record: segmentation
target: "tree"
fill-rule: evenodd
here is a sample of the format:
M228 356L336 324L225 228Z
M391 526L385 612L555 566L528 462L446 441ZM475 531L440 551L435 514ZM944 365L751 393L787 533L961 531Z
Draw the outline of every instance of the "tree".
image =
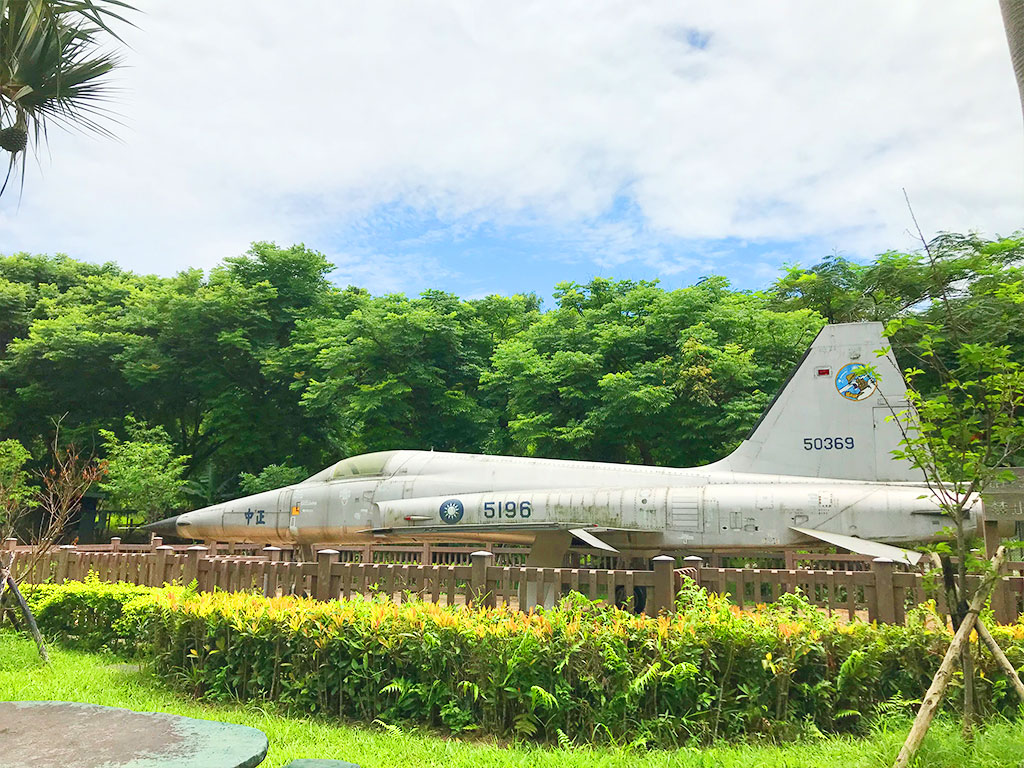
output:
M40 486L35 495L34 504L41 508L43 515L38 530L31 532L32 547L27 559L21 560L24 568L23 574L30 574L49 552L70 523L85 493L104 476L105 468L88 456L84 456L74 444L62 445L60 441L61 420L56 418L50 447L52 464L48 469L40 472ZM0 608L6 591L13 594L18 603L44 663L49 663L43 639L30 609L11 572L13 558L12 554L7 560L0 559ZM8 481L15 487L23 481L19 462L24 462L25 450L15 445L7 445L7 463Z
M16 526L27 507L32 504L33 490L29 484L29 472L23 467L32 456L19 441L12 439L0 441L0 541L14 535Z
M495 429L495 414L479 391L481 376L487 367L499 328L488 323L501 315L492 312L494 301L486 305L488 316L482 319L477 306L440 291L429 291L414 300L397 294L372 299L364 293L348 291L344 316L301 323L296 334L297 345L291 350L289 368L294 372L295 384L310 417L327 426L330 441L341 456L396 447L480 452ZM528 297L511 297L509 311L513 316L533 301Z
M903 441L897 455L923 470L929 488L954 525L958 561L957 586L961 602L968 598L967 573L969 532L965 527L971 509L985 490L995 482L1014 478L1006 468L1024 449L1024 369L1008 347L985 342L956 341L951 352L940 349L949 343L948 330L917 318L907 318L891 322L886 332L894 334L910 326L918 331L917 345L919 365L906 370L908 409L897 415L906 426ZM938 391L927 396L917 385L926 375L924 364L939 382Z
M822 315L830 323L848 322L871 318L873 306L869 296L863 289L865 267L836 254L832 254L810 269L805 269L795 265L786 267L786 273L773 284L768 293L774 305L781 309L812 309Z
M967 577L970 558L967 524L972 508L989 485L1014 476L1005 468L1024 451L1024 369L1015 350L1005 342L1016 334L1024 292L1018 265L1021 257L1020 242L996 249L965 245L963 237L943 235L929 243L922 238L925 271L934 290L932 303L888 324L887 335L912 339L904 345L917 364L906 370L908 407L892 414L905 430L897 455L922 470L932 496L953 524L957 564L954 578L949 557L940 557L944 569L948 605L956 637L927 695L895 765L907 765L931 719L946 684L955 646L962 644L960 655L964 681L963 727L966 736L971 733L974 708L973 656L964 638L973 625L1019 688L1017 674L977 616L977 607L986 595L971 590ZM963 267L966 258L970 279L948 280L950 265ZM998 570L1002 547L992 565ZM990 590L992 581L986 578L982 587ZM995 249L997 267L991 264Z
M65 413L64 434L82 446L94 443L99 429L120 430L126 410L168 432L178 454L191 456L190 479L211 471L217 480L212 489L216 501L235 493L239 471L255 472L273 461L315 467L333 456L323 423L301 405L294 372L310 368L300 349L282 363L283 352L293 346L291 336L298 321L335 317L343 296L323 277L330 266L321 255L298 246L281 250L264 242L207 274L193 269L170 278L136 275L111 265L90 265L63 257L16 255L0 259L0 364L0 427L27 446L46 446L51 417Z
M304 468L278 464L271 464L264 468L256 475L244 472L239 475L239 487L242 493L249 495L298 483L308 477L310 473Z
M735 447L762 411L823 321L812 311L773 312L763 297L731 290L724 278L709 278L690 288L667 292L653 283L596 279L585 285L562 283L555 292L558 305L524 330L499 344L482 382L486 393L504 393L509 452L545 457L687 466L713 461Z
M122 19L120 12L134 9L120 0L0 0L0 146L10 154L8 177L20 154L23 174L25 153L30 140L38 148L51 123L75 127L105 135L111 134L101 121L109 111L105 105L111 93L106 76L121 62L116 54L101 50L103 32L113 35L109 22Z
M143 512L148 520L159 519L167 509L183 502L184 474L189 457L175 455L168 434L160 427L151 427L130 417L125 421L129 439L121 440L110 430L100 430L107 456L106 463L107 479L99 486L109 494L112 502L124 508Z
M894 452L923 471L930 492L953 524L957 559L955 580L948 556L941 559L946 578L947 601L957 641L963 641L965 625L974 624L1000 662L1002 652L969 604L975 606L984 595L975 595L967 579L970 556L966 523L981 494L997 481L1014 479L1007 466L1024 448L1024 369L1007 347L985 342L969 342L957 337L955 327L944 327L912 317L889 324L888 332L897 332L908 325L917 326L919 359L930 368L929 373L939 381L938 392L926 397L914 384L926 375L922 367L906 370L908 409L893 416L906 426L900 450ZM935 699L941 696L948 678L949 658L930 689L896 765L906 766L934 712ZM964 681L963 725L965 736L971 733L974 708L974 672L970 646L964 643L960 655ZM946 335L953 335L951 354L943 354L941 347L950 343ZM1024 299L1020 285L1005 288ZM1002 548L992 567L998 569ZM1017 674L1005 664L1012 679Z
M942 310L944 297L976 314L971 323L979 331L988 333L984 317L986 303L994 300L994 296L971 298L976 285L984 291L992 282L1012 282L1020 277L1019 266L1024 255L1024 240L1019 233L1003 238L987 239L976 234L941 233L926 244L928 250L912 252L890 251L877 255L872 263L860 265L835 254L807 270L797 265L786 267L786 272L765 292L771 308L781 311L811 309L832 322L886 321L912 313L932 313Z

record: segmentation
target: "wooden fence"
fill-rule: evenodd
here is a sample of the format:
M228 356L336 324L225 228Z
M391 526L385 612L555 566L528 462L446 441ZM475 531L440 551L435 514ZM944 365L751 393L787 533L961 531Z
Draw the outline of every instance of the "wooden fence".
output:
M275 547L233 555L199 546L180 548L160 544L145 551L133 549L64 546L51 551L30 568L31 550L6 545L14 554L14 575L28 583L85 579L91 572L102 581L119 581L153 586L196 581L200 590L255 591L268 596L299 595L325 600L359 595L385 595L399 602L417 597L446 605L467 604L529 606L532 594L579 592L591 599L630 604L649 613L672 610L684 574L712 592L727 594L741 608L749 609L798 589L813 603L828 613L902 624L908 609L932 597L944 608L942 591L929 592L923 573L905 569L890 560L876 559L863 570L839 569L781 569L709 567L701 557L685 557L681 563L669 556L656 557L648 569L566 567L536 568L519 564L520 550L502 556L489 551L446 553L454 562L381 562L344 559L348 553L333 549L318 550L315 562L286 561L282 550ZM1023 563L1010 563L992 598L992 607L1000 623L1015 622L1024 608Z
M398 602L416 597L448 605L475 603L490 606L505 603L517 608L526 604L529 585L535 585L539 594L552 589L556 595L572 589L596 600L615 600L621 604L632 602L635 588L646 588L648 609L671 610L681 575L676 573L673 558L656 559L652 570L547 568L495 564L494 553L480 551L472 553L467 564L441 564L342 562L338 550L320 549L315 562L282 561L279 548L267 548L258 555L214 555L205 547L195 545L182 552L163 544L151 552L83 550L72 546L62 546L32 564L30 552L25 548L14 549L14 576L28 584L86 579L92 573L98 580L156 586L171 582L188 583L196 580L199 590L254 591L270 596L291 595L308 596L324 600L360 595L385 595Z
M339 559L344 562L367 562L402 564L469 564L471 552L486 548L495 555L496 563L504 565L525 565L530 547L525 545L486 544L482 542L474 544L373 544L350 546L328 543L314 545L313 549L331 548L339 551ZM758 551L722 548L705 555L705 563L713 567L753 567L782 569L819 568L838 570L870 570L871 558L865 555L793 551ZM573 568L622 569L631 563L627 558L600 550L573 546L566 555L563 566ZM129 544L114 536L107 544L76 544L76 550L82 552L149 552L164 544L160 537L153 537L151 544ZM261 543L204 543L213 554L238 555L258 555L266 548ZM286 546L281 548L281 560L297 560L299 549ZM172 545L176 552L184 552L191 544ZM11 538L5 548L18 549L17 542Z

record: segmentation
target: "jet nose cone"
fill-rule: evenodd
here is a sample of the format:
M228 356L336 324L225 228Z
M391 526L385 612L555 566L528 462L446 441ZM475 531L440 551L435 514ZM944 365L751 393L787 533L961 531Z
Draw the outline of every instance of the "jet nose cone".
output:
M179 535L177 529L177 523L181 515L177 515L152 523L142 526L143 530L145 530L159 536L175 536Z

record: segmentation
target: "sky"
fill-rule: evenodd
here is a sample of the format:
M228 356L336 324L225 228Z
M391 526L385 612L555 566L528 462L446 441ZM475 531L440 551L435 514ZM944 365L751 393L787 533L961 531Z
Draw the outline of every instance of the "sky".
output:
M740 289L768 286L784 264L812 265L835 250L855 260L916 246L904 188L925 233L972 230L1002 236L1024 227L1024 125L997 3L956 0L864 0L858 3L625 1L297 0L277 4L262 0L138 0L137 29L125 29L125 67L116 74L117 141L54 130L47 147L28 163L23 193L0 197L0 252L58 253L165 275L190 267L210 268L261 239L316 248L337 266L331 279L382 293L442 288L466 297L533 291L548 297L557 282L604 277L659 280L670 289L723 273Z

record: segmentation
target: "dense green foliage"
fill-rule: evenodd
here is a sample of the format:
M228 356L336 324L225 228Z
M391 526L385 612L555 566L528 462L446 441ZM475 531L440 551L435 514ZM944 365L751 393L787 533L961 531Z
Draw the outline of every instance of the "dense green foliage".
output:
M29 484L29 473L23 468L32 456L17 440L8 439L0 441L0 537L10 535L19 511L31 498L31 490Z
M257 474L242 472L239 477L239 490L244 494L248 495L278 488L299 482L308 476L308 472L304 468L275 464L270 464Z
M282 248L264 242L206 273L193 269L168 278L132 274L112 264L92 265L66 258L18 254L0 258L0 437L17 439L43 467L57 418L63 417L60 436L98 454L129 439L126 416L166 432L174 456L187 458L184 491L191 503L207 503L309 474L349 454L392 448L436 449L691 466L722 457L740 442L826 319L841 321L914 316L942 326L951 312L971 339L1006 347L1010 359L1024 357L1019 294L1023 240L945 235L932 242L930 253L886 253L868 265L833 256L811 269L791 268L765 292L737 291L718 276L672 291L651 283L600 279L559 285L546 312L534 294L466 300L437 290L417 296L372 296L357 287L339 288L328 280L332 267L321 255L301 246ZM917 326L906 324L894 341L905 365L913 363ZM937 354L954 357L953 345L940 340ZM923 391L938 384L923 377Z
M166 679L130 664L118 663L108 654L77 651L50 645L50 665L42 665L31 638L0 630L0 700L42 700L79 701L143 711L157 711L254 727L267 734L271 746L263 768L280 768L296 758L344 759L368 768L411 766L418 768L752 768L882 768L891 764L909 724L893 718L881 720L864 739L847 736L819 736L789 743L722 743L706 748L691 747L667 751L638 748L628 743L600 747L568 742L558 745L475 737L461 738L386 724L353 724L327 717L291 716L268 702L209 702L169 692ZM919 765L934 768L1019 768L1024 741L1019 721L991 721L969 743L961 738L959 726L949 718L939 718L930 730L919 756Z
M105 467L106 471L105 480L99 484L115 505L145 513L150 520L159 519L161 511L170 508L182 501L185 482L183 475L187 465L188 456L176 456L165 430L161 427L148 427L128 417L126 427L130 439L121 440L112 431L100 429L100 434L106 455Z
M634 741L666 745L744 736L790 736L799 733L859 731L877 714L905 714L925 688L950 638L931 613L920 609L906 626L847 624L826 617L795 594L753 613L741 613L726 601L691 587L680 594L680 613L651 619L569 597L555 610L535 614L359 599L324 603L296 598L269 599L245 593L197 594L180 586L157 589L89 583L35 587L30 598L44 632L80 647L139 650L165 677L182 681L191 692L215 699L274 700L291 711L435 726L551 740ZM1005 680L988 656L978 656L983 714L1013 716L1018 708ZM993 629L1013 663L1024 664L1024 624Z

